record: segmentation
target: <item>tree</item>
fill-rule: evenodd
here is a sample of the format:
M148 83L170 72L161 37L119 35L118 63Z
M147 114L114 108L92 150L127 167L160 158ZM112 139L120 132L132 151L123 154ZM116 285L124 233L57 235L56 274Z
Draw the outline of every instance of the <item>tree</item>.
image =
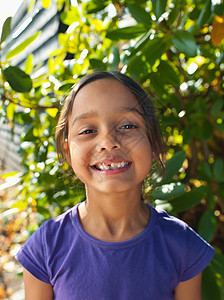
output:
M21 139L20 153L23 158L24 172L22 176L22 187L17 206L21 209L30 207L46 218L54 216L84 198L84 189L78 181L72 182L67 163L60 169L55 152L54 136L55 120L61 100L72 84L88 72L94 70L119 70L128 74L142 84L149 94L157 109L166 143L169 147L167 156L165 181L160 182L158 177L155 190L148 184L145 193L155 206L163 208L187 221L204 239L213 244L217 251L214 260L205 271L203 277L203 289L204 299L223 299L224 282L222 278L224 274L223 238L219 233L223 232L224 210L224 175L223 150L224 140L223 85L224 3L215 4L210 0L172 0L137 0L96 0L82 1L78 0L73 7L68 0L57 0L58 9L62 11L60 15L61 21L68 27L65 33L60 33L58 37L60 46L48 59L48 72L36 80L32 80L32 59L28 56L24 72L9 63L11 58L33 41L38 33L27 40L17 49L7 54L7 61L1 62L1 106L2 122L18 122L27 126ZM1 41L2 46L10 28L8 19L4 24ZM41 0L46 9L51 5L51 1ZM18 110L19 104L31 110L25 112ZM40 90L43 83L48 83L44 93Z

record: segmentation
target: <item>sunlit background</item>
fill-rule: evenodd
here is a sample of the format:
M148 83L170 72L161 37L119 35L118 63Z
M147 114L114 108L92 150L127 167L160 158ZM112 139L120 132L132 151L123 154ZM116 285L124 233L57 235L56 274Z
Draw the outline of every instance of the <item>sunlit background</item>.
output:
M16 12L19 7L23 1L24 0L10 0L7 2L3 0L1 0L0 18L0 28L2 28L2 26L6 18L10 16L13 16Z

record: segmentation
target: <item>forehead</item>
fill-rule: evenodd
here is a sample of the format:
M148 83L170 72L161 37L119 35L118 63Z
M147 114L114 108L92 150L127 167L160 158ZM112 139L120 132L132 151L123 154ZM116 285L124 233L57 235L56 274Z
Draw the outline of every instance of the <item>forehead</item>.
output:
M89 83L80 89L76 95L73 105L72 112L73 114L80 113L87 110L95 110L99 109L104 110L110 109L111 110L116 109L116 110L120 107L139 107L139 103L135 95L124 85L116 79L107 78L105 79L100 79Z

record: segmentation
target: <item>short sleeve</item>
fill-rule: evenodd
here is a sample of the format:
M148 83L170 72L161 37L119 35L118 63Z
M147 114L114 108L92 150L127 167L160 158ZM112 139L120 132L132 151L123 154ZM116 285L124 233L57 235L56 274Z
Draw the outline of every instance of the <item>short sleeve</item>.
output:
M198 235L192 228L188 227L187 226L186 233L186 244L184 269L181 275L181 281L185 281L190 279L194 277L204 270L205 267L209 264L213 257L215 253L215 252L214 248Z
M44 234L45 226L45 222L25 243L17 254L16 258L21 265L35 277L40 280L46 283L50 283L48 274L46 266L46 258L44 249L45 247L45 239L43 238Z

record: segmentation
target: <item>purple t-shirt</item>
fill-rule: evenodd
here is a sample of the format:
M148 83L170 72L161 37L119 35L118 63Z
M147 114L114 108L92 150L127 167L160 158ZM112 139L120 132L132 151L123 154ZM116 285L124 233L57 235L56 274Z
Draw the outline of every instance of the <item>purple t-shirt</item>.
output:
M174 290L180 281L186 281L200 273L210 262L214 254L214 249L190 228L187 224L163 211L158 211L151 207L151 217L146 229L133 239L121 242L106 242L96 239L85 232L80 223L76 204L76 206L60 216L47 221L33 234L23 246L16 257L23 267L40 280L53 286L55 300L160 300L169 300L174 299Z

